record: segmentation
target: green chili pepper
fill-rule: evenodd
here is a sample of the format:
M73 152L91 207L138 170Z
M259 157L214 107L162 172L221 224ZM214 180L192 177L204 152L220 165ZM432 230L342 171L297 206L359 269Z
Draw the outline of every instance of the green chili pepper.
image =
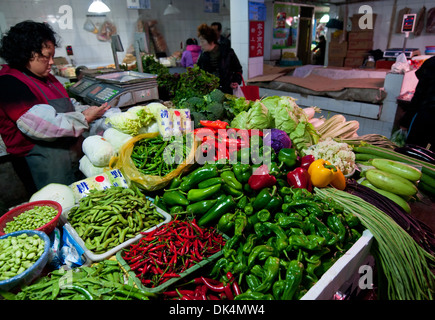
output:
M309 234L311 235L293 235L289 236L288 240L289 242L288 248L304 248L310 250L318 250L322 249L326 242L324 237L319 236L314 234Z
M270 256L266 259L264 266L263 267L264 273L264 277L262 278L262 282L259 286L254 289L256 291L265 293L271 289L274 282L274 281L278 275L280 267L279 261L281 260L278 257Z
M283 200L279 194L275 194L270 201L266 206L264 209L266 209L270 211L272 213L274 213L282 209Z
M242 184L243 184L247 183L249 179L252 174L252 170L250 164L243 164L239 162L238 162L234 164L233 165L233 171L236 179Z
M257 246L253 248L250 254L249 253L247 264L248 264L248 268L251 268L254 264L255 261L261 252L265 252L274 253L275 251L275 249L273 247L265 245L257 245Z
M247 216L249 216L253 215L254 211L253 207L251 206L253 205L247 204L244 208L244 212L245 212Z
M228 259L223 257L218 260L213 267L212 272L211 270L210 274L212 277L217 277L222 269L226 266L227 266L229 262Z
M193 215L197 216L205 214L213 205L215 205L218 200L216 199L212 199L210 200L205 200L196 202L191 204L186 207L186 212Z
M274 176L277 177L281 176L282 174L280 168L275 162L271 162L269 170L269 174Z
M284 291L285 285L286 284L285 280L282 279L282 280L275 281L272 287L272 290L273 296L275 300L280 300Z
M237 212L236 210L234 225L234 234L237 235L242 235L243 232L248 223L247 218L245 213L240 210L238 210Z
M255 233L250 233L246 239L246 241L243 246L243 251L245 254L249 254L254 246L258 237Z
M181 192L174 190L172 191L166 191L163 195L162 199L164 200L164 203L170 206L180 205L185 206L189 205L189 201L186 198Z
M216 221L224 214L230 211L235 209L237 205L232 196L228 195L230 196L226 196L223 200L217 202L213 207L208 210L206 214L201 217L198 221L198 225L200 226L204 226Z
M269 220L271 216L270 212L266 209L262 209L256 213L257 219L262 222L265 222Z
M322 217L324 213L322 208L320 204L312 200L308 199L303 199L301 200L295 200L289 203L284 203L282 206L282 210L287 213L292 211L293 210L298 207L302 207L307 209L309 212L314 214L318 217Z
M279 167L281 168L284 164L287 168L287 169L291 169L295 167L297 162L297 157L296 150L292 148L281 148L278 154L278 160L280 163Z
M310 214L308 217L309 221L314 225L315 225L317 229L320 236L324 237L327 245L331 245L335 244L338 240L338 239L337 235L330 230L327 226L314 215Z
M348 213L344 212L343 214L345 218L345 220L348 225L348 226L352 228L358 226L360 222L358 217L356 216L352 213Z
M217 167L215 165L211 164L205 164L205 165L193 171L187 175L188 176L183 177L182 182L179 187L181 191L187 192L199 183L203 181L214 177L218 177L219 175L219 171Z
M217 225L217 229L222 232L225 233L229 232L230 230L234 228L235 222L235 218L236 214L231 213L227 213L223 215L222 215L219 220Z
M283 300L292 300L302 280L304 268L304 265L300 261L296 260L291 260L286 272L285 284L281 298Z
M261 284L261 282L259 278L255 275L251 273L252 274L248 274L245 279L246 279L246 282L250 290L255 291L255 288L259 287Z
M345 238L346 234L346 229L341 220L340 216L343 217L340 215L330 214L327 218L327 224L336 234L338 238L338 242L343 242Z
M176 176L178 177L176 177L172 180L170 185L169 188L170 189L174 189L179 187L182 181L180 177Z
M239 197L243 196L244 193L241 191L233 188L227 184L223 184L222 187L223 192L225 192L225 194L231 195L235 197Z
M222 185L220 184L216 184L218 185L213 185L204 189L190 189L187 195L187 200L191 202L195 202L210 199L212 195L219 191Z
M248 202L249 201L247 196L243 196L237 203L237 209L243 210L243 209L247 206Z
M175 206L171 207L169 214L170 213L172 215L179 213L184 212L184 210L185 210L183 206Z
M276 220L278 225L286 229L292 227L302 228L304 224L304 222L302 216L297 213L291 213L290 215L286 216L280 216L277 218L275 217Z
M221 173L220 177L224 179L225 183L232 188L233 188L240 191L243 189L243 185L237 180L233 171L225 171Z
M287 236L284 231L279 225L269 222L264 222L263 225L273 232L278 237L275 243L277 251L279 252L285 249L288 245L288 240Z
M254 210L260 210L266 207L267 205L272 199L275 195L277 191L277 187L273 186L272 188L265 188L261 189L261 190L255 198L252 204Z
M219 184L223 184L225 182L223 178L219 177L215 177L203 181L198 184L198 188L201 189L202 189L215 185Z
M273 300L273 296L270 294L265 294L260 292L256 292L249 289L242 293L234 297L234 300Z

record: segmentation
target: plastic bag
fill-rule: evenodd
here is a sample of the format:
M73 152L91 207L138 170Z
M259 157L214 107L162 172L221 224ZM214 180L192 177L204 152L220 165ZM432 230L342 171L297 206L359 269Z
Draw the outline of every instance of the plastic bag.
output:
M233 89L233 95L239 98L241 97L245 97L243 92L240 86L236 86L238 87L235 89Z
M396 62L392 65L391 70L394 73L405 73L410 70L410 66L407 59L405 54L403 53L402 53L398 55L396 59Z
M171 180L179 175L189 168L194 163L196 148L197 150L197 142L194 138L194 144L189 155L187 157L183 163L179 164L175 170L164 176L156 176L146 175L140 172L136 167L131 158L133 148L136 142L145 139L153 138L159 135L159 132L153 133L141 134L134 137L126 142L119 151L119 155L111 158L109 165L111 169L119 169L130 186L133 182L140 188L149 191L153 191L161 189L168 185Z
M113 146L100 135L93 135L88 137L84 140L82 144L82 148L83 152L94 166L99 167L104 167L108 166L111 158L115 153Z
M405 145L407 136L407 130L401 129L399 129L394 132L393 133L390 140L398 146L401 147Z

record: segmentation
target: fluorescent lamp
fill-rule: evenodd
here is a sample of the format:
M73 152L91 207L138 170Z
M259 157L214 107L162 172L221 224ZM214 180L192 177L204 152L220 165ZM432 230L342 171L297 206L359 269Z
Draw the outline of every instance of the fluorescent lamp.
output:
M328 16L330 15L326 14L324 15L323 15L319 22L322 23L326 23L328 22L330 17Z
M100 0L93 0L93 1L89 7L88 10L88 12L95 13L103 13L110 12L110 8Z
M165 15L176 14L180 13L180 10L174 6L173 7L172 1L173 0L171 0L164 12L163 14Z

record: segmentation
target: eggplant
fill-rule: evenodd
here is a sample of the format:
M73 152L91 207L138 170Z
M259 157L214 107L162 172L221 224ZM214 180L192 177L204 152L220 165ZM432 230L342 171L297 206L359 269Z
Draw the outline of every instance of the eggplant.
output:
M435 159L435 152L434 152L430 150L425 148L418 145L412 144L406 144L405 147L409 147L413 149L415 149L425 154L434 159Z
M406 146L402 147L395 147L394 151L408 156L419 160L427 162L433 164L435 164L435 158L431 157L424 153L416 149Z

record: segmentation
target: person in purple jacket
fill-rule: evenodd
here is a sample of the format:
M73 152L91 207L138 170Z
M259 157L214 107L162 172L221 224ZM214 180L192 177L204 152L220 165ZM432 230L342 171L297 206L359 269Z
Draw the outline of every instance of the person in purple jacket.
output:
M182 55L181 60L181 65L186 68L189 67L193 67L196 63L201 52L201 48L198 44L197 40L194 38L190 38L186 40L186 48Z

